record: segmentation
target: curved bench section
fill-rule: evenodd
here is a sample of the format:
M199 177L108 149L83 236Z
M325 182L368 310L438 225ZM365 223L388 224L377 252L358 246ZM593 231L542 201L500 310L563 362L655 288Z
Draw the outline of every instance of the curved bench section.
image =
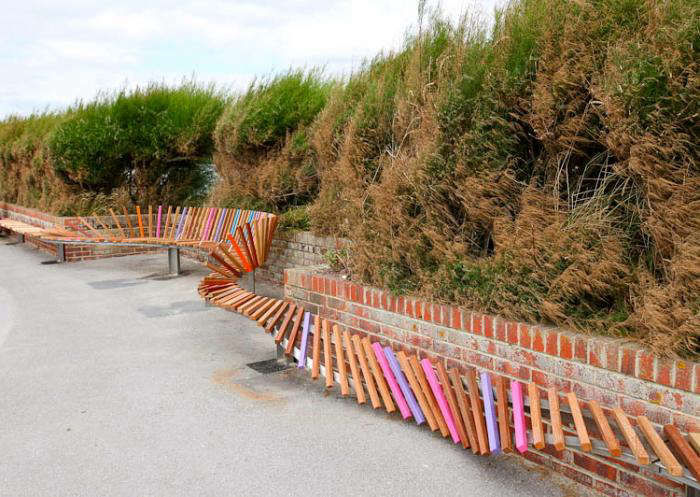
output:
M289 301L257 295L239 286L238 279L251 259L245 249L232 243L230 247L221 246L210 253L214 261L206 265L213 272L202 279L198 288L200 295L211 304L240 313L257 322L290 359L296 360L298 369L308 369L313 379L324 378L326 388L338 385L342 396L353 394L359 404L371 404L374 409L384 408L388 413L398 412L404 420L425 426L475 454L485 455L516 451L524 454L531 448L541 449L550 444L556 452L569 447L641 466L651 465L652 471L684 484L699 488L700 459L674 425L666 425L664 429L668 442L662 439L645 416L636 416L633 421L619 408L605 413L595 401L580 402L574 392L560 393L551 387L541 399L539 388L533 383L525 384L470 367L465 373L456 368L447 369L442 361L437 362L372 342L369 337L353 334ZM621 439L611 427L617 425Z
M46 229L41 232L42 239L53 242L88 244L92 243L155 246L173 246L194 248L209 251L229 240L234 240L239 246L256 247L255 255L267 254L278 220L278 216L265 212L240 209L205 207L177 207L167 206L148 207L146 213L137 205L135 214L128 214L125 209L122 215L118 215L110 208L110 216L93 216L94 222L82 217L77 217L78 221L67 226L67 229Z

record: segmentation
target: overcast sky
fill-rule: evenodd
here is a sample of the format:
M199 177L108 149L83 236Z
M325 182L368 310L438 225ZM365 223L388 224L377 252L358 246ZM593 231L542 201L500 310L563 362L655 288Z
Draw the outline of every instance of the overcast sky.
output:
M7 3L0 18L0 118L13 114L27 114L35 110L62 108L81 98L90 99L99 91L135 86L152 80L174 82L193 75L200 82L213 82L236 89L244 88L253 76L268 75L293 67L325 66L328 73L346 73L377 52L398 47L407 28L417 21L417 0L294 0L224 1L208 0L186 3L140 0L124 0L117 2L88 0L42 2L21 0ZM465 10L491 16L494 6L503 0L442 0L441 6L446 15L456 19Z

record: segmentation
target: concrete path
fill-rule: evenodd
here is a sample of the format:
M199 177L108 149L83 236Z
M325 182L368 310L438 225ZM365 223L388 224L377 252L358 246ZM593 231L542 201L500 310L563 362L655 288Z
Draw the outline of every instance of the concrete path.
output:
M68 264L40 264L50 257L0 237L0 497L123 496L221 496L356 495L417 496L460 495L537 497L582 495L580 489L542 471L528 468L516 457L476 457L427 431L323 390L323 385L292 369L267 375L254 371L246 364L276 357L271 339L241 316L202 304L195 287L203 272L196 264L183 259L187 275L171 280L159 275L168 269L165 253Z

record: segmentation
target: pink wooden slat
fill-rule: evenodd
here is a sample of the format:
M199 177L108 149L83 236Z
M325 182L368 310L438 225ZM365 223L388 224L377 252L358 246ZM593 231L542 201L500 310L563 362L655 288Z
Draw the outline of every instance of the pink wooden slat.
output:
M460 440L454 420L446 399L431 363L428 359L422 359L421 364L424 371L432 391L438 403L439 408L448 427L452 439L455 444L460 443Z
M522 386L520 382L516 380L511 380L511 388L513 409L516 444L516 448L522 453L527 451L528 446L524 413L524 406L522 390Z

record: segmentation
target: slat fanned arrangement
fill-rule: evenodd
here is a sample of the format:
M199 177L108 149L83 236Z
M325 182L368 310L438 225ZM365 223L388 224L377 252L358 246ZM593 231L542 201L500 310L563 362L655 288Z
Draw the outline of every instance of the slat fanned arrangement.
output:
M556 452L571 447L643 466L652 464L662 475L696 487L700 478L700 458L697 451L697 434L682 435L674 425L663 426L663 438L644 415L631 419L619 407L607 415L596 401L582 402L574 392L560 393L554 387L542 392L534 382L526 384L472 368L465 371L454 368L447 369L443 363L392 349L358 334L353 335L292 302L257 295L240 287L237 278L255 258L251 247L221 246L211 254L216 262L206 264L213 272L200 281L199 294L212 304L236 311L256 321L284 350L286 355L297 360L298 368L309 370L313 379L324 378L326 388L339 385L341 396L349 396L352 390L359 404L371 404L373 408L399 413L404 420L423 425L478 455L517 451L524 453L531 447L542 449L549 444Z
M279 217L265 212L239 209L204 207L195 207L149 206L143 209L137 205L135 214L129 214L124 208L123 215L119 215L111 208L109 216L93 216L92 221L78 216L78 221L62 229L43 230L42 237L49 240L76 241L83 243L120 243L154 245L171 245L201 248L211 250L220 245L230 244L246 250L250 257L247 262L255 262L254 268L264 263Z

